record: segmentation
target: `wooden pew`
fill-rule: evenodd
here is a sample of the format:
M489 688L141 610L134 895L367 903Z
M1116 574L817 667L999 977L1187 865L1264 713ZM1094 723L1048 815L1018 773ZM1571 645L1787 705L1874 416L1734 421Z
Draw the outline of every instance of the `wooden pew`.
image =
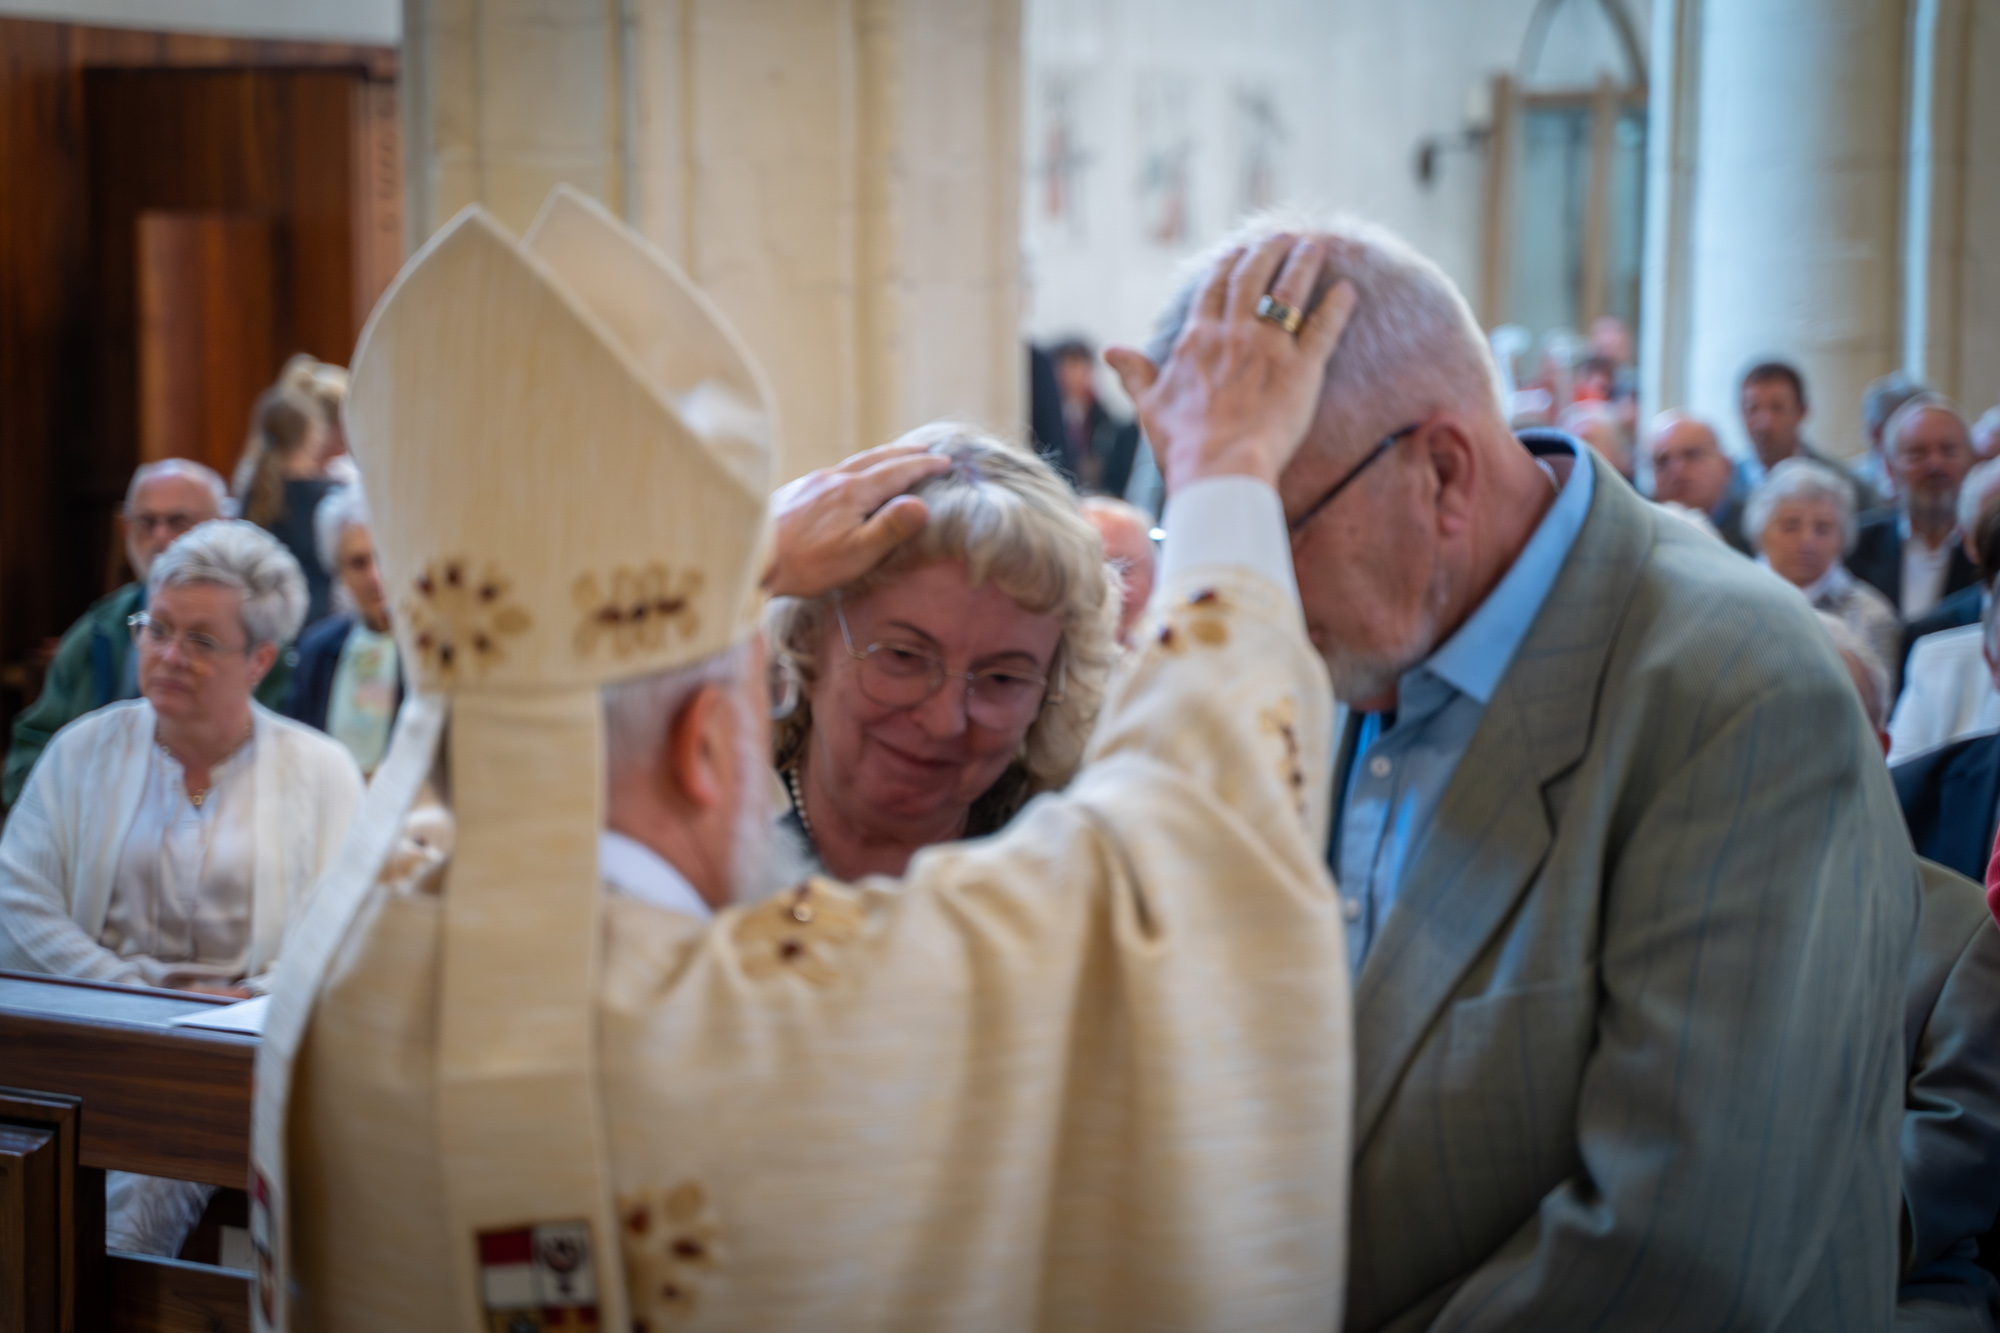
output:
M248 1333L251 1273L148 1256L104 1252L103 1172L125 1170L242 1190L248 1177L254 1035L173 1026L171 1020L230 1001L188 993L115 986L0 971L0 1328L67 1333Z

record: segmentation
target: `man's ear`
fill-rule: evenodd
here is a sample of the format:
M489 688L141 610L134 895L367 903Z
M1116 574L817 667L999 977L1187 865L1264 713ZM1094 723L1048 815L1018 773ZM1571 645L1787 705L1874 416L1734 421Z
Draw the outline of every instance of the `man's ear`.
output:
M1446 414L1425 425L1420 431L1419 446L1426 452L1438 484L1437 505L1440 532L1456 536L1469 528L1476 508L1473 495L1476 465L1474 449L1460 422Z
M708 811L723 800L730 787L723 765L731 750L729 702L720 686L704 685L689 698L670 726L664 759L666 784L674 797L697 811Z

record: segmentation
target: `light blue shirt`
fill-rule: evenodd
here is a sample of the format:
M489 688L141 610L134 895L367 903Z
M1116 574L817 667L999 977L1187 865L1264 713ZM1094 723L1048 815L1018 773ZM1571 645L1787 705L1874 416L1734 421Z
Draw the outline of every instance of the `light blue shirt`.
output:
M1582 446L1565 436L1539 433L1523 441L1539 455L1569 453L1576 461L1557 498L1514 563L1486 599L1444 644L1400 677L1395 722L1384 732L1380 714L1357 715L1359 730L1345 792L1334 868L1343 897L1352 972L1356 975L1394 903L1409 865L1425 840L1447 786L1470 745L1488 703L1549 594L1587 516L1594 494L1594 471Z

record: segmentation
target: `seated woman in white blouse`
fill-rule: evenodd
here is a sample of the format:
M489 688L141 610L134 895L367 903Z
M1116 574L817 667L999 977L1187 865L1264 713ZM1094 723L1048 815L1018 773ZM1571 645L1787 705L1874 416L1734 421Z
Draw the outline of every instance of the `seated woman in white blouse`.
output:
M245 995L257 992L276 958L287 919L334 852L361 795L361 776L346 750L327 736L262 709L251 696L303 619L307 597L298 563L277 541L250 523L224 520L200 524L178 539L151 567L145 611L133 617L141 696L85 715L56 735L37 764L0 837L0 968L124 983Z

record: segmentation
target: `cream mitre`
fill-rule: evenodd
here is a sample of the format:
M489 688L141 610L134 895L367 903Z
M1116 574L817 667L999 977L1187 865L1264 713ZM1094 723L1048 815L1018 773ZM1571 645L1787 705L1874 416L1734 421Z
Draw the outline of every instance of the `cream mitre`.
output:
M291 1068L318 993L444 744L456 827L439 957L426 983L436 996L437 1153L460 1264L453 1277L464 1328L484 1327L495 1297L484 1255L493 1237L530 1234L561 1249L565 1283L607 1327L626 1326L602 1135L592 1011L599 943L596 837L602 823L602 684L687 664L729 648L755 628L768 541L766 509L777 437L773 398L756 364L713 306L659 253L580 194L560 187L518 242L477 206L462 212L410 261L372 315L355 356L345 427L370 495L377 549L412 687L393 744L339 857L287 944L258 1065L253 1230L259 1261L258 1326L286 1327L286 1130Z

